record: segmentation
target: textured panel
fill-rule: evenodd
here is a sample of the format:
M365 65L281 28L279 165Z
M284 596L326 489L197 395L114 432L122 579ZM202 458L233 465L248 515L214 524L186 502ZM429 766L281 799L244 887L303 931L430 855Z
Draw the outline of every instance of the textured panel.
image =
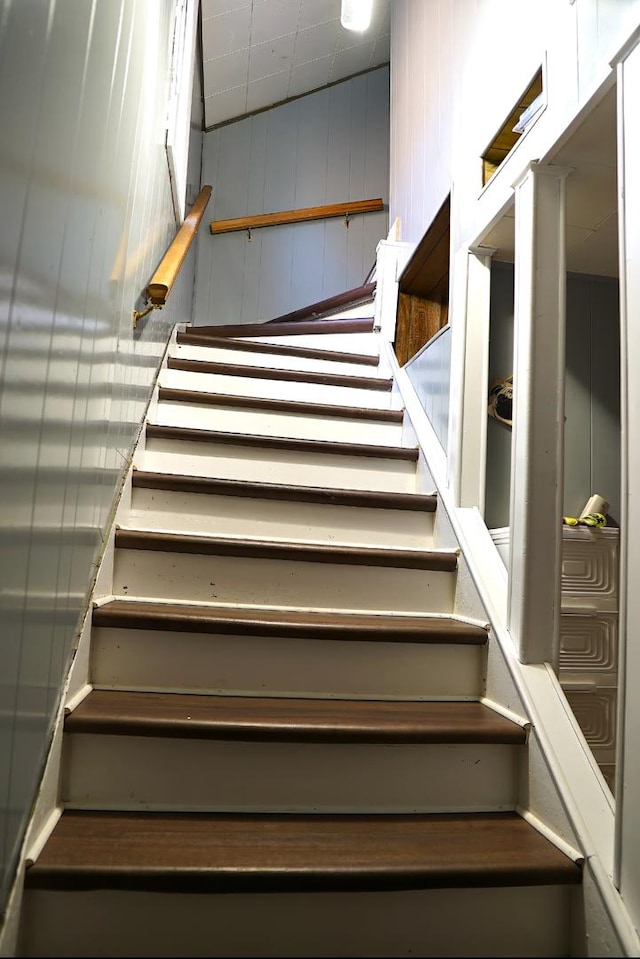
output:
M597 530L565 528L563 532L562 563L562 580L563 602L570 601L572 597L589 597L601 603L605 601L615 602L617 598L618 531L614 529L608 530Z
M617 694L615 688L601 687L594 687L587 689L578 689L566 686L564 692L588 743L593 747L604 747L613 748L615 744L616 720L616 702Z
M588 672L613 675L617 674L617 615L602 613L595 616L563 615L561 623L561 636L560 667L561 671Z

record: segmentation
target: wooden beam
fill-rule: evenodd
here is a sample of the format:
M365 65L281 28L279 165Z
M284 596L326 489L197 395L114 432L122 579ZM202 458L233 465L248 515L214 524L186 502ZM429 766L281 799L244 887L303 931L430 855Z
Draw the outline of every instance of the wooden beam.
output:
M355 214L380 211L385 208L381 198L367 200L357 201L319 206L239 218L215 221L210 223L210 232L213 234L254 229L264 227L335 217L343 217Z

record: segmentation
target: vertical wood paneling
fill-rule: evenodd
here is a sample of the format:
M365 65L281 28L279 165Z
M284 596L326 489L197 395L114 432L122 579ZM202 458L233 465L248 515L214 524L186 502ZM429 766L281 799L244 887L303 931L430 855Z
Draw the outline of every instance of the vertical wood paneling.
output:
M134 334L130 314L175 230L164 144L168 63L174 0L88 0L84 3L0 0L0 115L4 134L0 152L0 199L2 206L0 312L0 480L3 492L0 508L0 558L3 634L0 649L0 684L3 721L0 725L0 904L2 910L49 741L50 731L114 497L129 456L168 333L174 322L191 317L194 259L191 255L166 309L147 318Z
M380 196L388 202L389 141L388 68L381 69L211 132L205 135L204 160L205 177L213 186L214 196L225 196L224 204L217 200L211 220ZM196 296L196 320L198 324L252 322L273 318L362 283L374 262L377 242L387 234L387 211L354 218L347 231L341 219L253 231L251 242L239 234L212 235L202 232L198 244L198 278ZM238 158L236 163L220 162L220 157L239 157L231 144L248 143L249 169L244 180L237 170L246 168L245 158ZM238 182L243 196L238 197Z

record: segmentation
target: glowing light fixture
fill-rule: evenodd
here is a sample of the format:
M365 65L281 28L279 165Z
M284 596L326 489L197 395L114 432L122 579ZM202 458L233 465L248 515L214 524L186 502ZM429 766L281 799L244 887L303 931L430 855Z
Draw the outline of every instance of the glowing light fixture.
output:
M342 0L341 9L341 23L344 28L349 30L361 32L366 30L370 24L372 11L373 0Z

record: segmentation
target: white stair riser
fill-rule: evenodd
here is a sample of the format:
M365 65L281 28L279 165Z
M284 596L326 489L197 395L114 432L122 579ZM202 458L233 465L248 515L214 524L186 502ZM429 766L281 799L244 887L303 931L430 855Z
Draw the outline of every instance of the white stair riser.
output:
M115 551L114 594L119 596L186 601L197 603L249 604L335 609L450 613L453 607L455 573L427 570L299 561L196 554L120 548Z
M401 408L401 399L399 393L339 386L289 381L256 377L248 377L171 369L163 369L160 374L159 383L161 387L225 394L237 396L267 397L273 399L292 400L341 406L367 407L384 410Z
M74 733L65 735L62 801L71 808L140 809L234 812L371 813L463 812L513 810L516 799L521 748L511 745L479 744L422 744L400 745L325 743L247 742L124 735Z
M430 512L347 506L209 494L190 493L134 487L132 491L132 507L127 513L127 526L143 529L160 529L180 532L258 538L272 541L282 540L324 542L349 545L416 548L432 545L434 514Z
M381 363L377 366L324 359L270 353L268 347L264 347L264 352L243 350L224 347L199 346L191 344L175 345L170 351L170 355L182 359L206 361L244 366L265 367L282 370L293 370L314 373L326 373L344 376L355 376L373 378L388 378L388 374L381 370Z
M362 443L374 445L402 445L402 423L374 421L308 414L301 412L291 413L220 407L183 402L162 400L158 404L150 421L157 424L269 436L280 436L292 438Z
M194 633L103 627L93 627L91 636L92 654L91 680L97 687L247 695L262 694L272 696L417 700L476 700L482 691L485 646L357 641L346 639L327 640L229 635Z
M415 493L417 484L415 463L410 461L338 454L314 453L236 446L221 444L150 438L144 451L134 454L134 467L148 471L165 472L230 479L310 486Z
M352 353L380 357L380 342L379 335L373 332L360 332L356 333L289 334L276 336L262 335L264 336L242 338L262 344L289 345ZM363 313L362 317L368 315Z
M463 888L366 892L191 894L96 889L82 894L82 908L78 908L78 892L27 890L24 903L24 956L64 957L94 955L116 956L295 957L341 956L346 957L507 957L516 956L549 957L570 955L569 921L573 891L565 886L500 886L492 888Z

